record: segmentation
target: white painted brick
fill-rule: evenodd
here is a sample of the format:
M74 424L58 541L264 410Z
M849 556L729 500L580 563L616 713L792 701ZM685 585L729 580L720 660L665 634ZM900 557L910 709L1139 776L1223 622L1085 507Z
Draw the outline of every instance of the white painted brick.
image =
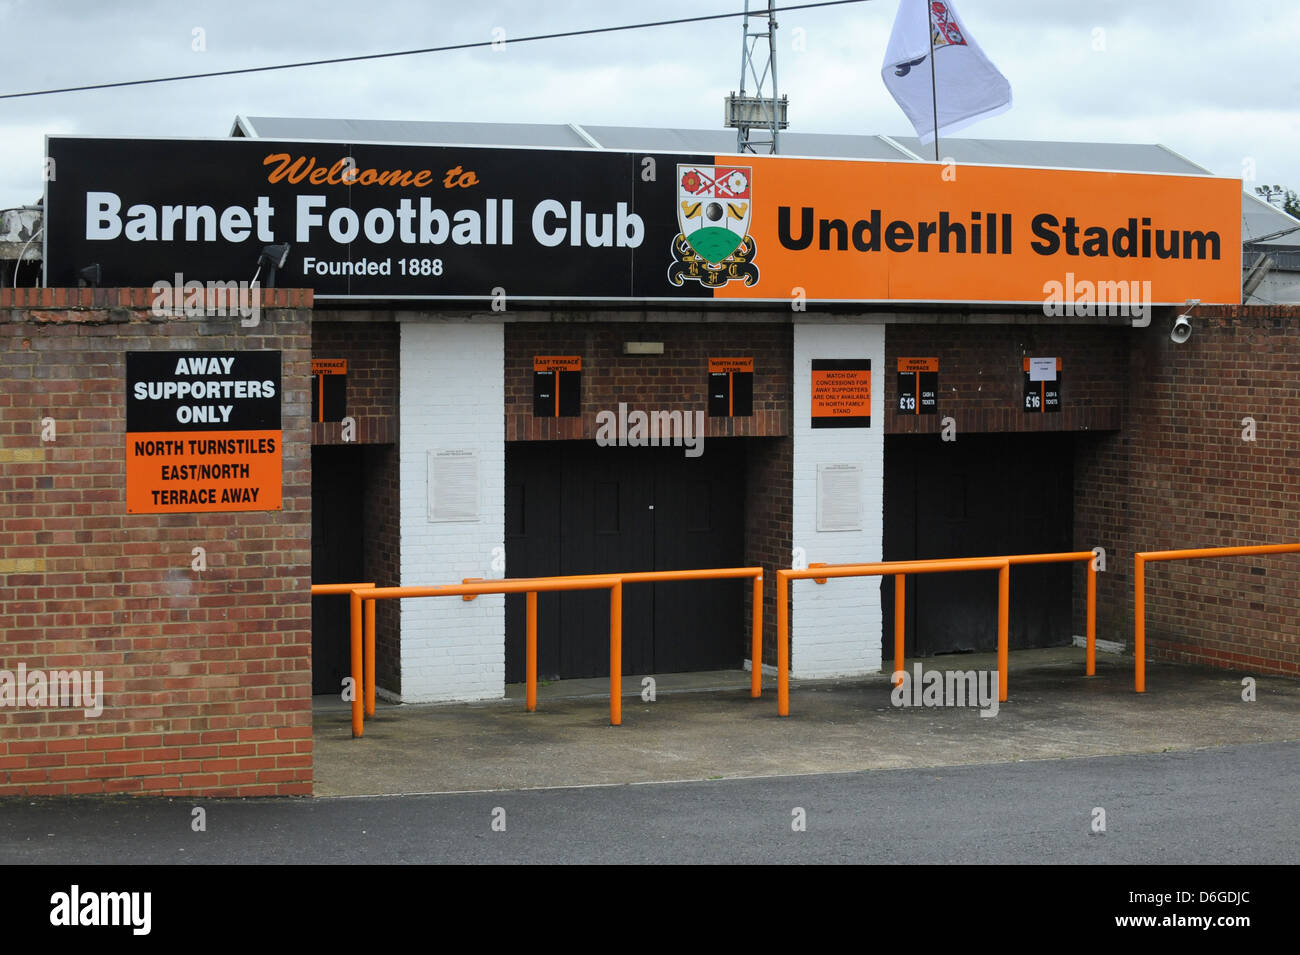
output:
M406 585L455 584L465 577L490 577L493 548L504 545L504 337L501 323L403 323L401 327L399 423L400 435L401 584ZM402 701L411 702L492 699L504 696L504 597L486 594L469 603L456 597L405 599L401 617ZM476 523L430 523L427 505L427 453L432 449L475 449L479 452L481 520Z
M805 550L809 562L839 563L880 561L883 551L884 374L884 325L857 322L830 322L812 317L797 322L794 328L794 360L793 545ZM881 634L880 577L831 580L823 586L810 581L795 581L791 592L793 613L791 671L796 677L815 678L879 672L881 665ZM811 360L815 358L869 358L872 362L872 424L868 429L811 429ZM862 531L817 532L817 466L821 464L858 464L863 467L864 517Z

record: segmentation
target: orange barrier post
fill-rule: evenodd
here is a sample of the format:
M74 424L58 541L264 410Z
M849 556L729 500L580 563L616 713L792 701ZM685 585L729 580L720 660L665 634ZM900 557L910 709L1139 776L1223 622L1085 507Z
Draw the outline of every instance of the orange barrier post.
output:
M776 588L777 641L778 693L778 716L789 716L789 640L788 571L780 568L777 572Z
M1001 662L1007 658L1009 557L989 557L985 558L965 558L810 566L803 570L783 569L777 571L778 657L778 716L789 716L788 685L789 651L788 589L792 581L812 579L819 582L833 578L879 576L888 574L933 573L954 571L999 570L999 606L998 633L1000 672L999 701L1005 701L1007 688L1005 669Z
M905 670L905 628L906 574L894 574L895 584L895 622L894 645L894 669L895 673ZM901 682L901 678L893 683L897 687Z
M999 702L1004 702L1008 699L1009 635L1009 594L1010 562L1000 567L998 591L999 596L998 617L998 631L997 635L998 645L999 696Z
M365 685L365 710L367 716L374 716L376 703L376 645L375 622L375 600L364 600L364 663Z
M1145 692L1145 553L1135 553L1135 692L1141 693Z
M349 596L351 675L353 682L352 720L354 737L360 736L362 729L361 709L364 705L362 697L365 685L362 663L362 607L360 602L352 599L351 594L354 589L361 587L374 587L374 581L370 582L321 584L310 584L310 596L343 595ZM369 621L371 633L373 631L373 615ZM373 688L370 707L373 716ZM373 605L368 609L373 614Z
M762 668L763 648L762 643L763 587L763 579L760 574L753 579L752 606L752 621L751 626L752 640L751 661L752 665L751 682L751 698L761 698L762 688Z
M613 726L621 725L622 653L622 580L620 579L610 590L610 721Z
M362 602L356 590L350 594L350 637L352 689L353 694L352 705L352 732L354 738L359 738L363 733L363 705L364 683L362 668Z
M1135 691L1139 693L1145 692L1145 563L1151 561L1265 555L1300 552L1300 542L1271 545L1255 545L1140 552L1135 553L1135 598L1134 602L1135 624L1134 638L1135 660Z
M537 592L529 591L526 595L526 709L530 713L536 711L537 699Z
M1095 676L1096 652L1096 594L1097 572L1094 561L1088 561L1086 567L1086 676Z

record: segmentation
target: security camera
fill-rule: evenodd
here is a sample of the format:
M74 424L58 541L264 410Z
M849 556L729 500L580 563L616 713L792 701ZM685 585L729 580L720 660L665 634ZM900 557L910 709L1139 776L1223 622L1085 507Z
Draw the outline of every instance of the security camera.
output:
M1178 345L1186 342L1192 335L1191 321L1191 309L1200 304L1199 300L1189 300L1185 303L1191 307L1188 311L1178 315L1174 322L1170 335L1171 340Z

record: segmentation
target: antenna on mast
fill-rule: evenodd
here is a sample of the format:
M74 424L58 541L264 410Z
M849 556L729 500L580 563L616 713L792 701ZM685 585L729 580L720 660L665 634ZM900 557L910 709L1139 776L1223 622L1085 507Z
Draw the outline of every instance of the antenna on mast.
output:
M767 0L766 9L751 11L751 0L746 0L742 29L742 56L739 94L732 92L726 97L725 125L737 129L737 153L778 153L779 130L787 128L787 98L777 94L775 0ZM746 84L752 80L755 95L746 95ZM751 15L757 22L752 30L750 25Z

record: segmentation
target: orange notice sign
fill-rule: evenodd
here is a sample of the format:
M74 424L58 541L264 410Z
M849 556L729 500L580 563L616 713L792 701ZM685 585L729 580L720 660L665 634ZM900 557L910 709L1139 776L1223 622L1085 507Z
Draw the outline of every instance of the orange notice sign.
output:
M813 359L811 383L811 428L857 428L870 426L871 404L871 363L869 359Z
M901 373L918 372L937 372L939 368L938 358L898 358L897 363L897 371Z
M581 371L582 356L534 356L534 372L559 371Z
M189 432L129 432L126 436L126 507L128 513L159 513L209 511L263 511L281 509L282 440L280 431L193 431Z
M311 362L311 376L334 375L347 375L347 359L319 359L313 358Z
M752 357L749 358L708 358L708 373L753 373L754 361Z

